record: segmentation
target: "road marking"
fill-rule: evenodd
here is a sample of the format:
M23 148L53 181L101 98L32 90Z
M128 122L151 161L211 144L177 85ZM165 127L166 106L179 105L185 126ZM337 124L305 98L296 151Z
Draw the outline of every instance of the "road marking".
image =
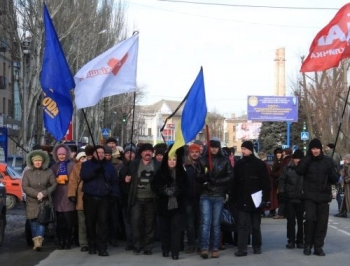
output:
M329 227L334 228L332 229L338 230L338 231L343 233L349 236L350 236L350 232L344 231L346 230L339 229L339 228L335 226L329 225Z

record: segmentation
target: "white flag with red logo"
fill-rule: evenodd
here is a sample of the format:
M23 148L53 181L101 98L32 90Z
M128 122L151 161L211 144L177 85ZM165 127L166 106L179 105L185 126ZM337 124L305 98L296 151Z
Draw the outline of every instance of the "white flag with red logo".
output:
M317 34L312 43L310 47L309 55L304 61L301 67L300 71L304 72L323 71L333 67L337 67L342 59L350 57L349 37L350 31L349 32L350 24L350 2L341 8L327 26L326 26Z
M96 105L102 98L125 93L136 91L136 76L137 68L138 46L138 34L136 34L131 37L119 43L102 54L90 61L79 70L74 77L76 85L74 90L76 107L79 109Z

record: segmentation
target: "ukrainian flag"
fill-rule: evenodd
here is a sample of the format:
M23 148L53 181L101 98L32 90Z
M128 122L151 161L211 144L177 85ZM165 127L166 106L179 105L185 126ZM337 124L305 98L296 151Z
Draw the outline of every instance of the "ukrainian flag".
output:
M183 110L181 119L179 124L176 128L175 141L169 153L169 157L173 156L176 150L194 139L198 133L202 130L205 124L205 120L207 115L207 109L205 91L204 83L203 68L201 67L200 71L197 77L185 98L182 102L186 101Z

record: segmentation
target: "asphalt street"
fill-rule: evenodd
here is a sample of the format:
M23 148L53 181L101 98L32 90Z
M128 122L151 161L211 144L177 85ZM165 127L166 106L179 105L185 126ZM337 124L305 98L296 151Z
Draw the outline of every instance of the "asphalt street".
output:
M228 245L225 251L220 251L220 258L204 260L196 254L188 254L180 253L180 260L174 261L170 258L163 258L160 248L160 243L156 242L154 251L152 256L142 255L135 255L130 251L125 251L123 243L118 247L113 247L108 249L110 257L101 257L81 252L79 247L74 247L70 250L56 250L52 239L45 240L43 251L39 253L31 250L25 243L24 239L19 240L12 239L10 244L7 240L4 246L0 248L0 265L19 265L28 266L37 265L41 266L84 265L142 265L146 266L155 265L198 265L202 266L207 265L267 265L271 266L278 265L346 265L349 263L350 245L350 218L337 218L332 215L337 213L335 200L332 201L330 214L328 232L324 250L326 253L326 257L320 257L313 255L309 256L305 256L301 249L295 249L289 250L285 248L286 242L286 220L277 220L269 218L262 219L262 227L263 243L261 255L254 255L251 248L249 248L247 257L235 257L234 253L238 248ZM9 224L9 230L13 230L13 228ZM6 244L10 245L10 249Z

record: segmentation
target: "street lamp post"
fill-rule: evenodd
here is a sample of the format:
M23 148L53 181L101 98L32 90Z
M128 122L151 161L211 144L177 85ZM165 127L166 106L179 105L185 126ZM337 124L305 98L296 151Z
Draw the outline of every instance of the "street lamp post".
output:
M28 106L28 71L30 68L30 50L31 42L29 39L25 38L22 43L23 55L23 107L23 145L26 149L27 145L27 126L28 116L27 112Z

